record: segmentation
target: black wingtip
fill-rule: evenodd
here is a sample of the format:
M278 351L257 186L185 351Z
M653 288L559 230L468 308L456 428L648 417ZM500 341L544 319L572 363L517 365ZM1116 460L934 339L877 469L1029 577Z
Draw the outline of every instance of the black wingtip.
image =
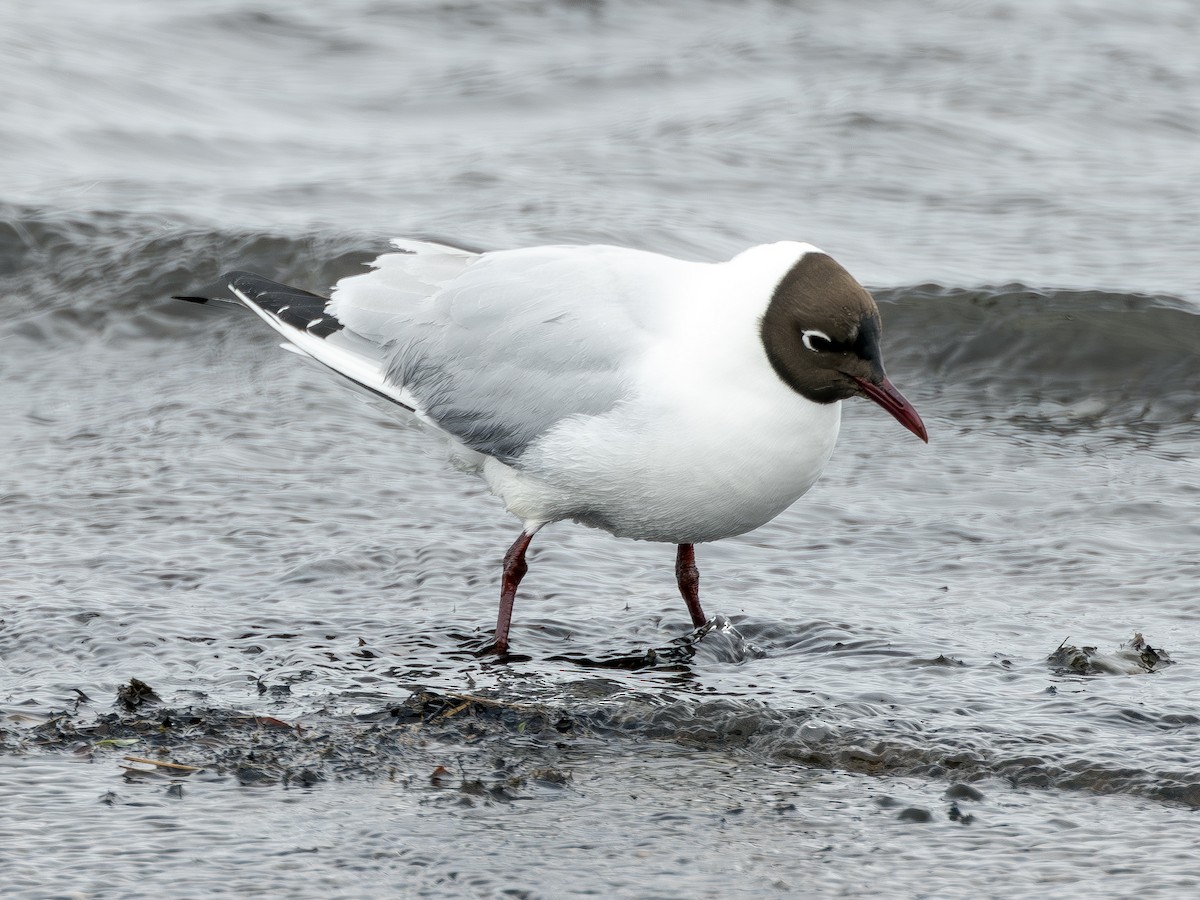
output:
M240 300L230 289L244 279L249 282L250 287L272 283L253 273L242 270L233 270L222 275L214 282L196 287L196 293L181 295L172 295L171 299L203 305L209 304L241 306Z
M212 303L238 306L249 305L270 314L280 322L294 329L324 339L343 329L342 323L324 310L329 300L317 294L270 280L254 273L242 270L234 270L224 274L214 285L199 288L200 294L173 295L173 299L204 305Z

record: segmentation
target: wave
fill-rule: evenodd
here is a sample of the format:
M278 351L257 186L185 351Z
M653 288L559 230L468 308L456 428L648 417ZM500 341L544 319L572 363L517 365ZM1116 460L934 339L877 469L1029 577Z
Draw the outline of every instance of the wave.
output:
M211 230L176 220L171 221L115 212L44 213L0 205L0 274L12 287L0 301L7 316L19 318L67 309L86 310L99 317L126 314L198 286L235 267L256 268L313 289L323 289L344 275L358 271L387 242L376 236L345 232L291 233L281 230Z
M1026 412L1041 405L1064 406L1085 417L1119 412L1145 421L1174 422L1196 419L1200 404L1200 308L1182 298L1167 295L1037 287L1021 284L975 287L923 284L875 289L885 320L885 353L893 375L902 372L906 385L921 380L924 392L1004 402L1010 396ZM387 246L387 236L340 231L302 232L205 229L181 222L117 213L46 214L0 206L0 273L11 287L0 303L9 322L58 313L96 330L110 318L122 319L171 305L170 295L197 289L228 268L249 268L320 293L341 277L354 273Z
M1182 298L1159 294L1036 288L1021 283L971 289L928 284L876 291L885 318L887 357L895 367L915 372L945 394L971 397L1013 410L1014 415L1043 414L1047 419L1064 412L1073 420L1117 417L1146 424L1165 424L1196 420L1200 407L1200 309Z

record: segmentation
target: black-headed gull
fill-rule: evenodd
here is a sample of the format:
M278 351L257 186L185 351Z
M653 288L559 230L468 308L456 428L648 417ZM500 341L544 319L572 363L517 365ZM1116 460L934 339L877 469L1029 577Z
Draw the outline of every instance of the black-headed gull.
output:
M753 247L724 263L697 263L614 246L553 246L480 253L434 243L400 240L365 273L339 281L328 299L243 271L221 276L229 296L179 298L200 302L221 298L244 305L287 339L291 348L406 409L447 440L457 462L478 474L525 527L505 556L494 648L506 653L512 609L531 539L546 523L570 519L628 538L675 543L677 582L696 628L707 624L700 604L693 544L746 533L778 516L813 485L831 455L839 430L841 401L859 395L873 400L924 441L927 433L918 413L886 377L880 356L880 316L873 298L831 257L807 243L785 242Z

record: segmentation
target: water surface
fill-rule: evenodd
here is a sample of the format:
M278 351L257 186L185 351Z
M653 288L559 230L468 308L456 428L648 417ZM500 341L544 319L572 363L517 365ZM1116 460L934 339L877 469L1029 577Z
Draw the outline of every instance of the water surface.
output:
M1198 630L1200 286L1192 248L1200 219L1198 12L1188 3L907 4L333 3L312 11L270 2L84 4L61 0L0 10L0 147L0 420L4 566L0 572L0 870L12 896L382 896L706 896L886 893L890 896L1179 895L1193 886L1200 682L1191 663ZM890 375L922 412L932 436L927 448L869 404L848 403L840 446L820 483L795 507L755 533L697 549L706 607L722 624L697 639L673 584L673 550L559 523L538 535L515 615L511 660L480 656L494 622L500 558L519 527L481 485L446 467L435 440L287 354L251 320L169 301L236 265L321 291L381 251L391 235L434 235L484 247L599 240L714 260L766 239L806 239L826 248L878 294ZM200 767L164 771L126 756Z

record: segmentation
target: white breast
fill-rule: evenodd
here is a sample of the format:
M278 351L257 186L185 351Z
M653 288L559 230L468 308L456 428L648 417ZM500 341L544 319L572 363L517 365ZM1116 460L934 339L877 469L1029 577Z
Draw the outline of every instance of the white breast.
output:
M759 324L764 298L781 276L759 259L751 261L763 284L755 284L739 258L717 266L694 265L691 278L674 277L668 298L660 298L661 314L674 318L669 338L648 350L632 375L630 397L603 415L566 418L531 445L519 459L519 470L489 458L482 469L487 480L513 513L532 523L571 518L629 538L686 543L715 540L755 529L782 512L814 484L832 453L840 425L840 404L814 404L787 387L770 367L760 341ZM781 266L795 259L795 249L779 253Z

